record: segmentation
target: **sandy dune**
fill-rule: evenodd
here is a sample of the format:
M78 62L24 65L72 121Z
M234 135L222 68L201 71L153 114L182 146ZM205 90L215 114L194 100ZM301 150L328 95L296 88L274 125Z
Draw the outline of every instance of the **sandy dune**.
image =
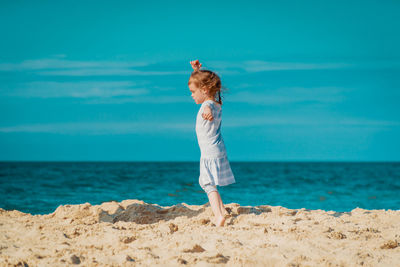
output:
M100 205L91 205L87 203L79 205L61 205L53 213L45 215L34 215L0 209L0 266L69 266L75 264L85 266L151 266L155 265L170 266L186 265L207 266L226 264L230 266L400 266L400 210L366 210L357 208L347 213L339 213L331 211L299 209L295 210L282 207L265 205L250 207L233 203L224 205L230 214L226 221L225 227L217 227L212 223L213 215L208 203L201 206L182 204L166 207L137 200L125 200L121 202L107 202Z

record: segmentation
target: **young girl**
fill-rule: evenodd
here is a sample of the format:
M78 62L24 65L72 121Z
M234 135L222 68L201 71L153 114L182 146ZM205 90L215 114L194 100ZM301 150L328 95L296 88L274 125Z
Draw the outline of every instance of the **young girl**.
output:
M199 183L201 187L207 194L213 212L215 216L215 226L224 226L225 218L227 214L216 186L225 186L236 182L228 160L224 143L221 133L221 122L222 104L220 92L221 88L221 81L217 74L208 70L200 70L201 66L198 60L190 62L194 70L190 76L188 84L192 97L196 104L201 104L196 120L196 133L199 145L201 151ZM218 95L218 101L216 101L216 95Z

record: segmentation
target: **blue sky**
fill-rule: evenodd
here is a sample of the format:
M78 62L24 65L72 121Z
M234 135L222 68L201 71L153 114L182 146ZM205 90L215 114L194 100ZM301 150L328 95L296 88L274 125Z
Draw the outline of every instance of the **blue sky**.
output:
M1 1L0 6L0 147L0 160L82 160L197 161L200 155L194 128L198 107L191 98L187 83L191 70L189 60L199 59L205 67L217 72L228 90L224 94L222 132L231 161L400 161L400 49L400 22L397 17L400 11L400 1L272 1L268 2L194 1L157 2L133 1L82 1L78 4L67 1Z

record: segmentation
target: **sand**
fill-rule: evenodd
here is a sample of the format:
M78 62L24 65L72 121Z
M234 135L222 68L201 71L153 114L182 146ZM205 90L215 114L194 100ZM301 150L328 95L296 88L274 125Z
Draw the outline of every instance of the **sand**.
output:
M44 215L33 215L15 210L11 211L0 209L0 266L69 266L73 265L90 266L177 266L181 265L194 266L215 266L219 265L236 266L400 266L400 210L368 210L357 208L349 212L340 213L333 211L298 209L289 209L279 206L241 206L235 203L224 204L229 213L224 227L216 227L213 223L213 216L209 203L202 205L188 205L184 203L163 207L156 204L149 204L139 200L125 200L121 202L106 202L96 206L86 203L78 205L61 205L52 213Z

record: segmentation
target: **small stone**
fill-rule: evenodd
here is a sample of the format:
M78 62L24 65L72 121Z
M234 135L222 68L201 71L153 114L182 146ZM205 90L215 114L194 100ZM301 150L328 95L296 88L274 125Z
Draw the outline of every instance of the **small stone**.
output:
M398 247L398 243L397 240L390 240L386 242L379 248L384 249L392 249Z
M227 263L229 260L229 256L225 256L220 253L218 253L218 254L212 257L208 257L208 262L213 263Z
M272 212L272 209L270 207L263 205L257 207L263 212Z
M170 223L169 227L170 229L170 233L174 233L174 232L178 231L178 226L173 223Z
M297 210L293 210L295 211L291 211L287 212L287 215L292 216L293 216L297 214Z
M203 252L206 250L199 245L197 244L191 249L187 249L183 251L186 252L190 252L192 253L197 252L195 253L199 252Z
M199 222L203 225L205 225L211 222L210 221L209 219L203 219Z
M136 237L132 236L128 237L125 237L121 238L121 240L120 241L126 244L133 242L135 239L136 241Z
M346 237L347 236L340 232L332 232L330 235L331 238L338 239L345 239Z
M22 261L19 262L14 266L19 267L21 266L22 267L29 267L29 265L24 261L20 262Z
M72 263L75 264L80 264L81 262L79 257L74 254L74 255L71 256Z
M254 214L258 215L262 213L262 211L253 207L240 207L237 209L237 213L240 214Z
M185 264L185 266L188 262L185 260L181 258L179 258L177 259L178 263L183 264Z
M126 257L126 261L134 262L135 260L128 255Z

